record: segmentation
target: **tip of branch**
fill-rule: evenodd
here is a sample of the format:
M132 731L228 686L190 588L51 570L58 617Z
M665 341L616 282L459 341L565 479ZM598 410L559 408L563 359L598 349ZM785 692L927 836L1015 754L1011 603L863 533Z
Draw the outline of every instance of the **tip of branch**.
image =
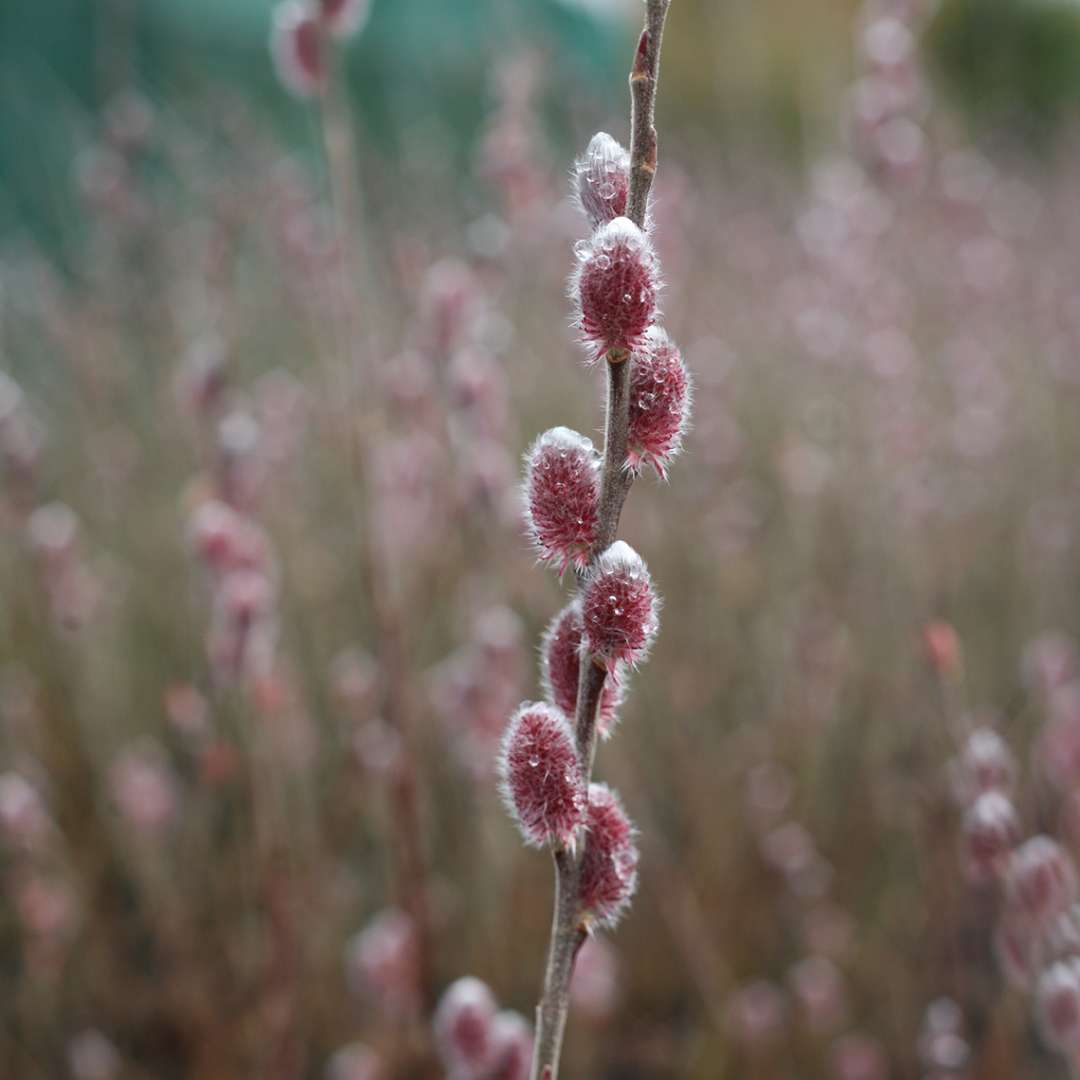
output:
M635 55L631 75L631 81L648 78L651 74L649 60L650 34L646 27L641 33Z

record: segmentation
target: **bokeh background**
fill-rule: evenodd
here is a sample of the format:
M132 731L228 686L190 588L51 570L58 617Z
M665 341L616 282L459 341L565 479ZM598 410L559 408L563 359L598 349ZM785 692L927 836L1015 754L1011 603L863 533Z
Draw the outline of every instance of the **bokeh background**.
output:
M587 225L570 201L566 175L594 130L628 140L627 71L642 5L614 0L375 0L356 34L334 45L327 94L301 98L285 87L268 48L274 8L264 0L4 0L0 29L0 1076L15 1078L388 1078L448 1076L431 1031L442 990L464 974L483 979L503 1007L530 1017L539 990L551 912L551 860L522 846L494 788L497 739L517 702L538 697L536 641L571 586L535 564L520 522L519 458L538 431L563 423L599 439L603 386L575 340L565 282ZM846 1080L1069 1077L1071 1064L1039 1017L1038 970L1080 952L1068 855L1079 844L1080 422L1080 6L1068 0L673 0L663 58L654 234L667 281L662 309L696 379L695 424L666 484L643 476L631 492L620 533L646 557L665 602L660 637L597 761L641 830L640 893L622 926L587 945L579 963L563 1073L573 1078L818 1078ZM1013 842L1045 832L1062 846L1056 875L1026 915L962 827L989 753L1017 814ZM1063 1041L1076 1061L1078 1019Z

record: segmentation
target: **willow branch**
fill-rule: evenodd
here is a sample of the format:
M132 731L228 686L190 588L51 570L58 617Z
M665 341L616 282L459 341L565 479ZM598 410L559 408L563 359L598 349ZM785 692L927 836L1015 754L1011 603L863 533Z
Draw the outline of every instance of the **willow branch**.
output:
M575 956L589 934L578 901L580 868L588 836L582 830L574 849L560 848L554 854L556 884L552 931L542 997L537 1009L537 1025L532 1080L556 1080L569 1005L569 992ZM649 195L657 165L657 142L654 109L662 34L670 0L647 0L646 22L636 49L630 75L632 104L630 183L626 215L640 227L645 228ZM633 481L633 474L625 468L629 420L630 355L626 349L612 349L607 354L608 387L598 529L592 557L593 561L615 540L623 506ZM606 666L590 656L581 663L575 720L578 755L587 788L591 778L596 746L598 712L606 678Z

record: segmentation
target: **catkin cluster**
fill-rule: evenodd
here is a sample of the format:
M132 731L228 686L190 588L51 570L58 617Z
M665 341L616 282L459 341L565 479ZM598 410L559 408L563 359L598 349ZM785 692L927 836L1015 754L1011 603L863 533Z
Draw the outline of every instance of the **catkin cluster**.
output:
M658 628L659 604L647 565L627 543L617 540L601 548L599 537L613 533L618 511L605 502L605 489L622 485L649 464L661 478L681 446L688 419L691 383L679 350L658 323L659 261L647 232L625 216L630 188L630 155L608 134L598 133L572 171L573 193L593 232L576 245L576 265L569 282L575 320L589 361L627 366L625 412L616 416L609 397L606 452L600 454L587 437L560 425L539 435L525 455L523 495L525 521L538 557L562 574L572 567L579 587L574 597L552 620L541 640L542 701L523 703L510 719L503 741L499 768L504 800L527 843L569 853L575 861L578 916L582 926L615 924L636 888L638 857L635 830L614 790L591 780L593 739L612 735L626 691L628 673L645 659ZM600 679L600 692L579 707L579 694Z

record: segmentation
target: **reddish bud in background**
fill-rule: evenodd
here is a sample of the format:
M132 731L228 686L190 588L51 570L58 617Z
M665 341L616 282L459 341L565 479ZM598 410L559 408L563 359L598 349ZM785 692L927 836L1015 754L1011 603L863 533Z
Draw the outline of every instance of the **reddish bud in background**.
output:
M599 460L589 439L565 427L556 427L540 435L526 454L526 472L524 489L526 517L530 533L541 558L558 564L562 573L571 562L582 569L587 563L596 532L599 495Z
M274 12L271 33L271 52L278 75L285 87L298 97L310 97L323 91L326 77L326 46L323 27L318 12L299 0L284 0Z
M990 790L980 795L968 809L964 817L962 829L964 862L968 873L976 880L987 880L1002 869L1011 850L1019 841L1021 832L1019 819L1010 799L999 791Z
M217 573L239 569L256 569L265 565L267 561L268 546L265 536L255 523L225 503L217 500L207 500L198 506L191 516L189 527L190 543L197 556L212 570Z
M926 1080L966 1075L963 1070L970 1060L971 1049L963 1034L963 1016L957 1003L946 996L935 1000L927 1007L917 1045L920 1062L930 1072Z
M493 1066L485 1076L491 1080L528 1080L534 1044L532 1029L521 1015L511 1010L504 1010L496 1015L491 1027L492 1056Z
M320 15L326 28L337 38L345 38L358 32L366 22L370 14L371 0L319 0Z
M43 798L37 787L18 772L10 771L0 774L0 839L18 845L29 845L44 836L51 824L50 817Z
M1047 632L1032 640L1025 649L1022 668L1025 681L1031 689L1044 694L1048 694L1071 681L1075 676L1077 668L1077 650L1075 642L1064 634L1053 632Z
M575 717L580 673L581 643L584 625L580 601L575 601L561 611L549 625L543 637L541 649L541 680L547 700L569 717ZM609 738L618 719L617 710L623 698L624 681L606 680L602 693L597 719L597 730L602 738Z
M127 823L140 832L151 833L168 826L176 816L179 799L177 785L163 752L156 744L148 742L121 752L111 765L108 776L111 795L118 809Z
M1040 834L1028 840L1015 851L1010 859L1006 877L1006 898L1011 911L1025 916L1041 926L1045 926L1066 910L1076 897L1077 887L1076 871L1071 858L1061 845L1049 837Z
M1015 775L1015 764L1012 754L1002 737L990 727L980 727L971 732L967 738L954 765L954 780L957 796L962 802L972 801L984 792L997 790L1007 793L1012 787Z
M571 280L571 293L578 305L578 323L587 344L594 349L596 360L612 349L629 350L639 346L656 315L656 295L660 287L657 260L651 244L642 230L627 218L619 217L599 228L579 255L579 263Z
M952 625L942 620L933 620L924 626L922 633L922 644L929 663L939 674L951 676L959 672L962 661L961 647L958 635Z
M504 736L499 763L500 784L507 808L518 824L527 843L537 846L553 843L569 844L585 815L586 793L572 730L565 716L555 708L543 703L524 703L512 718Z
M627 466L639 473L645 464L650 464L661 478L666 478L666 468L671 459L680 452L689 421L692 390L690 378L678 348L662 328L654 326L647 331L642 346L633 353L630 386Z
M494 1050L494 1026L497 1013L497 1003L489 988L476 977L463 977L449 986L440 1000L434 1018L435 1036L442 1060L452 1074L471 1076L482 1074L491 1067Z
M589 651L604 660L610 674L616 674L619 662L634 666L644 659L658 628L658 604L647 567L638 554L623 541L617 541L600 555L596 568L586 584L583 603L583 614L586 642Z
M1048 1043L1067 1054L1075 1054L1080 1051L1080 972L1077 962L1056 962L1040 975L1035 992L1036 1008L1041 1030Z
M384 1075L380 1060L374 1051L366 1045L356 1042L342 1047L333 1054L326 1067L326 1080L379 1080Z
M580 867L579 898L581 909L598 923L610 927L616 925L636 891L639 856L635 838L635 830L615 793L606 784L594 783L589 788L586 844Z
M392 1016L409 1016L415 1009L419 1000L419 960L418 945L412 920L405 912L395 908L389 908L376 915L365 928L351 939L346 949L346 975L351 989L359 995L368 995L385 1014Z
M599 132L592 137L583 156L575 162L572 175L572 192L577 203L594 229L625 214L629 188L630 159L628 151L606 132Z

